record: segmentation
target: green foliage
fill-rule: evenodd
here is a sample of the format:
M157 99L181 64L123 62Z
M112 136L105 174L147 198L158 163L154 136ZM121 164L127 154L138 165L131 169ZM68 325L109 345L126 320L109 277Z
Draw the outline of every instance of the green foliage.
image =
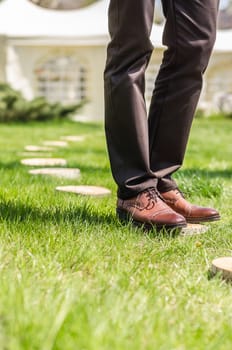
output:
M224 117L232 119L232 111L229 113L224 114Z
M38 97L33 99L29 101L24 98L20 92L13 89L7 84L1 83L0 86L0 123L9 122L17 122L40 121L44 121L58 119L63 119L77 111L84 104L78 104L65 106L60 103L50 103L43 97Z
M209 115L205 110L201 109L197 109L196 113L195 114L195 118L199 119L202 118L210 118L212 121L212 119L229 118L231 119L232 117L232 111L230 112L226 112L224 111L212 113Z

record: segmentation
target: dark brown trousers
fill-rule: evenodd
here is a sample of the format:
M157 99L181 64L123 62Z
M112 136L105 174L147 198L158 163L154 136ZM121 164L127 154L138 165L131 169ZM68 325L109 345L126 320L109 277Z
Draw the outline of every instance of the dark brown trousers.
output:
M109 30L111 38L107 51L107 61L104 75L105 85L105 130L112 172L114 178L118 186L118 196L123 199L131 197L149 187L157 187L161 193L177 187L170 175L182 166L194 112L198 102L202 86L202 77L210 57L215 39L218 8L218 0L162 0L166 22L163 37L163 43L167 46L155 85L149 111L147 114L144 97L145 83L144 74L153 50L150 40L154 11L154 0L111 0L109 8Z

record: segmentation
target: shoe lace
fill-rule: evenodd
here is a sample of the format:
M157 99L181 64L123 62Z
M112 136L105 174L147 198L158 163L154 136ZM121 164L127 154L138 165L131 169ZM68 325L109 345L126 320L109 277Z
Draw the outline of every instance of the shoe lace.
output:
M144 209L149 210L153 209L156 204L160 198L162 200L161 196L158 191L154 188L149 188L144 192L146 192L145 194L148 200L148 202Z

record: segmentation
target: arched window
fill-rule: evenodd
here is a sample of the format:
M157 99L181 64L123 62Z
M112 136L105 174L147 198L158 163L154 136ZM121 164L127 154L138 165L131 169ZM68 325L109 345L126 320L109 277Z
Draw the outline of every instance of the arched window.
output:
M44 96L48 101L53 102L61 102L65 104L76 103L81 102L87 98L87 70L84 64L79 63L75 57L68 55L63 55L59 56L53 56L44 61L36 66L35 70L36 86L37 96Z

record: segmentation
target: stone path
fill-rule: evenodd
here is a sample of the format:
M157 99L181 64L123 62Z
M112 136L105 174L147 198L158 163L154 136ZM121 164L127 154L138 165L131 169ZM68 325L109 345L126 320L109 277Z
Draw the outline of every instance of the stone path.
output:
M232 257L222 257L213 260L211 268L212 275L221 274L221 277L227 281L232 281Z
M28 145L24 147L25 151L32 152L50 152L54 150L55 149L51 147L41 146L32 145Z
M66 141L73 142L81 142L85 140L87 138L83 135L68 135L66 136L61 136L61 139Z
M30 157L37 158L42 158L46 157L50 158L52 157L52 153L44 152L22 152L18 154L22 157L28 157L32 158Z
M209 228L208 226L199 224L188 224L187 227L182 229L180 235L184 236L199 235L207 232Z
M80 174L80 169L74 168L42 168L40 169L35 169L29 170L29 173L35 175L48 175L57 177L62 178L66 178L71 179L80 178L81 172Z
M21 162L23 165L32 166L41 166L46 168L34 169L29 170L29 173L33 175L47 175L70 179L76 179L80 178L81 174L80 169L74 168L56 168L56 166L67 166L67 161L62 158L43 158L38 157L36 158L30 158L22 159ZM24 147L29 153L31 156L31 152L40 151L45 152L55 149L52 147L68 147L68 141L73 142L80 142L85 139L85 135L67 135L61 137L62 141L44 141L43 144L45 146L28 145ZM73 185L69 186L57 186L55 190L64 192L73 193L90 196L105 196L111 194L110 190L106 188L97 186L83 186L85 185L78 186Z
M60 186L56 187L56 190L59 191L65 192L78 194L82 195L95 196L104 196L112 194L110 193L112 192L108 189L103 187L93 186L77 186L71 185L69 186Z
M44 140L43 145L47 146L62 147L67 147L68 145L69 144L65 141L56 140L52 141L45 141Z
M32 166L65 166L67 165L67 161L65 159L61 158L30 158L26 159L22 159L21 162L23 165Z

